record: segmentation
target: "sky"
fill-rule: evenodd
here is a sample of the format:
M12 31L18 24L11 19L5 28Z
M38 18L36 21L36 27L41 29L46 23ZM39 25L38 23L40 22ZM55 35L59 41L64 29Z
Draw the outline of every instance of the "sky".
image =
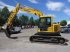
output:
M42 11L43 14L47 16L48 15L52 15L53 17L53 21L56 22L60 22L61 20L65 20L70 21L70 0L0 0L0 9L1 9L5 6L7 6L10 11L15 8L16 4L19 3L21 4L21 8L22 7L25 5L38 10ZM23 14L31 17L32 16L35 18L33 19L38 19L38 17L34 15L24 12L19 11L17 15L20 16Z

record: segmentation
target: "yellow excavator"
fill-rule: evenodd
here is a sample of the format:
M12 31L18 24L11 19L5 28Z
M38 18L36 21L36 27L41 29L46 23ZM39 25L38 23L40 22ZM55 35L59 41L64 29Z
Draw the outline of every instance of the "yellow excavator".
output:
M17 3L17 4L14 10L11 11L10 16L9 16L7 21L2 28L5 30L6 36L9 38L13 38L11 36L10 29L13 21L16 15L19 10L27 12L35 15L39 16L39 21L37 34L36 32L34 35L30 36L29 40L32 42L46 42L59 43L63 44L68 41L68 40L62 37L61 38L60 31L60 25L58 24L53 24L52 19L54 18L51 16L44 16L42 12L38 10L28 7L29 6L20 7L20 3Z

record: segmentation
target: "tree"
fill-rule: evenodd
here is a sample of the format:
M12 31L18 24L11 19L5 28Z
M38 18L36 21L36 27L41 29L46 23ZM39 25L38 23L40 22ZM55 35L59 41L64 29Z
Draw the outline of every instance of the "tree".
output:
M27 25L29 20L28 16L21 15L23 16L20 16L19 20L21 21L21 25L22 25L26 26Z
M19 26L20 25L20 21L16 15L15 18L13 22L13 26Z
M4 7L1 12L1 16L3 20L3 25L5 23L9 15L9 11L7 7Z
M58 24L55 22L53 22L53 24Z
M36 25L37 27L39 23L39 19L38 19L34 20L35 27Z
M67 25L67 21L66 20L62 20L60 23L61 26L63 26Z
M1 13L1 9L0 11L0 26L2 26L2 20Z
M29 25L34 26L34 20L32 16L29 21Z
M2 10L0 10L0 25L1 27L4 23L4 18L2 16Z

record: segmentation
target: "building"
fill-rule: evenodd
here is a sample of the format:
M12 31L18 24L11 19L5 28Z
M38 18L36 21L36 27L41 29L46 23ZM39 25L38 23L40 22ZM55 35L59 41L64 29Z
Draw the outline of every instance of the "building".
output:
M67 25L70 24L70 21L67 21Z

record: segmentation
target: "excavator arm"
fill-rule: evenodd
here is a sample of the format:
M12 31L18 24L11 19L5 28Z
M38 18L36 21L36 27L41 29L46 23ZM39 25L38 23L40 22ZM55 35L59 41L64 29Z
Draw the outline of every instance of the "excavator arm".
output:
M16 15L19 10L20 6L19 2L16 6L17 7L13 10L11 12L6 22L2 28L5 29L9 26L11 26L14 19Z

